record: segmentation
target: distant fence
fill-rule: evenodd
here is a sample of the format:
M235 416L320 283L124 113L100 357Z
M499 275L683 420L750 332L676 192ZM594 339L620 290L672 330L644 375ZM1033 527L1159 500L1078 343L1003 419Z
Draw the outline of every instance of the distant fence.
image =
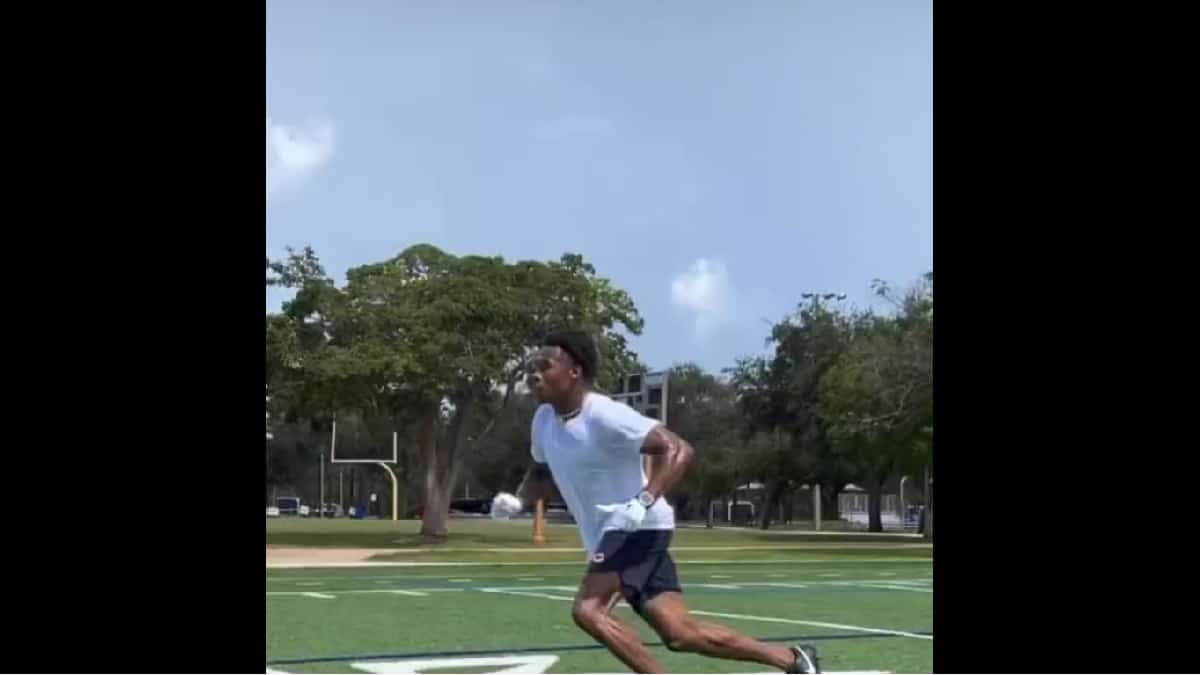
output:
M923 507L919 505L907 505L902 513L902 506L897 495L886 494L881 497L881 523L884 530L905 531L917 531L920 526L920 512ZM869 494L854 492L839 494L839 513L840 519L849 523L855 528L867 529L869 525Z

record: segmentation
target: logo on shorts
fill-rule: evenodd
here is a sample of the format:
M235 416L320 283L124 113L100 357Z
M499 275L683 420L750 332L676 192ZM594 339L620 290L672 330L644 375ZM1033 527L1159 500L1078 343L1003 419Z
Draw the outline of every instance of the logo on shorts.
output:
M592 558L592 562L599 564L605 562L605 554L602 552L596 552Z

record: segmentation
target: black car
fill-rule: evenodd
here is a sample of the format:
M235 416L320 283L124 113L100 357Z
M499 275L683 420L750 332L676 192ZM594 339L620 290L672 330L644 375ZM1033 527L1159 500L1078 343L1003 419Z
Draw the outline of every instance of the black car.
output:
M465 499L453 499L450 504L450 510L455 511L468 513L489 514L491 510L491 499L483 499L475 498Z

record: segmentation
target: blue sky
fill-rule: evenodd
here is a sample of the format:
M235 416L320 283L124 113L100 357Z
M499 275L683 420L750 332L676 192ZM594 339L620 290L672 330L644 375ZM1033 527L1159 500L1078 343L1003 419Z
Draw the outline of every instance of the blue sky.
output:
M503 0L448 3L267 1L267 254L278 257L286 245L312 245L339 282L349 267L390 257L411 244L428 242L455 253L499 254L508 259L554 259L566 251L581 253L633 297L647 323L632 345L652 368L690 359L713 371L732 364L736 356L762 352L768 324L790 313L804 291L840 291L859 307L873 304L869 284L876 276L904 285L932 267L932 12L930 0L696 2L518 2ZM278 308L282 294L267 293L267 310Z

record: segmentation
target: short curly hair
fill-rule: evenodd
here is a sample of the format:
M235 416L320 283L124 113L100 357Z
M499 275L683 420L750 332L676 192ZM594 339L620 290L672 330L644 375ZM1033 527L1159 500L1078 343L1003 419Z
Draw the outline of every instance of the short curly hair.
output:
M543 346L559 348L571 356L575 363L579 365L585 380L590 382L594 380L599 363L599 357L595 342L590 334L586 332L573 330L556 332L546 337L543 341Z

